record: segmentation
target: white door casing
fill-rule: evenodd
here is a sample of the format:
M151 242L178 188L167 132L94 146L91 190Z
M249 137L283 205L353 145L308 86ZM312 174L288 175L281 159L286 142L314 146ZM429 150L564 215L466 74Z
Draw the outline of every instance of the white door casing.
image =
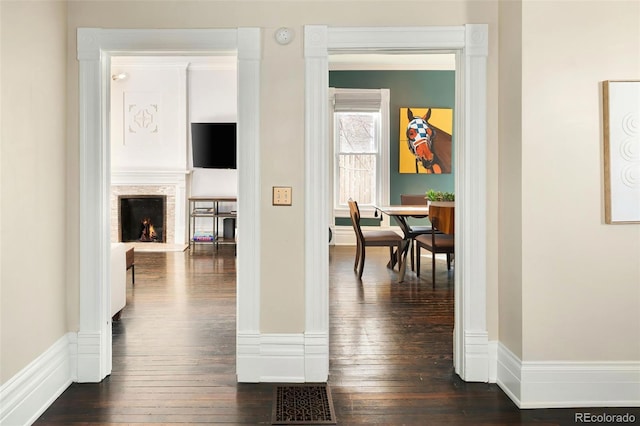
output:
M259 166L259 144L261 33L259 28L158 30L79 28L77 32L77 58L79 62L79 114L80 174L80 229L97 228L99 232L82 234L80 241L80 317L77 344L77 369L74 379L79 382L99 382L111 372L111 334L109 270L109 206L110 172L109 121L110 55L137 55L147 53L158 55L204 54L213 55L238 55L238 191L241 196L238 201L238 226L243 236L237 247L237 317L236 332L238 337L259 335L260 301L260 236L258 229L260 215ZM243 366L238 355L237 372L240 378Z
M488 26L484 24L469 24L462 26L438 27L330 27L319 25L305 26L304 41L305 69L305 343L305 381L326 381L329 373L328 335L329 325L328 258L327 227L330 222L330 178L328 96L328 55L342 53L409 53L452 52L456 54L455 162L456 172L455 192L460 208L456 210L456 248L454 358L455 370L463 380L489 382L489 353L486 317L486 64L488 53Z

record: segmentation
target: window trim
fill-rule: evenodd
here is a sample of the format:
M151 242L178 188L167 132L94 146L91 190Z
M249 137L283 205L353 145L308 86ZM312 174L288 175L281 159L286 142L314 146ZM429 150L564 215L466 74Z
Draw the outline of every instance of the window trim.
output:
M329 113L330 135L330 156L332 163L332 173L330 177L330 196L331 222L330 226L334 226L336 218L351 217L348 207L335 207L336 193L336 181L339 173L336 152L335 124L334 119L336 93L348 93L355 101L359 95L369 100L374 92L380 93L379 148L376 175L376 198L380 204L388 204L390 197L390 106L390 89L351 89L329 88ZM376 209L372 206L359 206L362 218L376 218ZM359 111L355 105L353 112L374 112L366 107ZM382 225L387 226L389 222L387 217L382 217Z

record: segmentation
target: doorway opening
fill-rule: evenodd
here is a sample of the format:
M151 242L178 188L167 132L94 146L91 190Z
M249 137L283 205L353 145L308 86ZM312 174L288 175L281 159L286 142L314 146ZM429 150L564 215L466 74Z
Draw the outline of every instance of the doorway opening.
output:
M355 54L420 54L435 52L456 54L456 106L454 124L457 179L455 185L456 200L460 201L461 208L456 209L456 233L455 318L453 351L455 371L465 381L489 381L490 357L486 316L486 115L486 62L488 54L488 26L484 24L468 24L463 26L441 27L383 28L354 28L311 25L305 27L305 54L306 70L305 91L306 95L305 152L307 161L305 190L312 195L308 197L305 212L305 251L308 257L305 263L306 331L317 339L328 339L328 251L322 237L329 222L329 166L329 151L326 143L328 127L328 57L332 55ZM327 357L314 363L313 368L322 378L328 375L328 352Z
M389 103L380 113L388 114L389 126L381 126L387 137L388 157L384 157L388 165L384 178L375 183L380 184L378 204L386 205L400 204L400 194L421 194L423 203L427 189L432 188L454 192L457 173L451 162L451 128L447 127L449 157L443 159L442 174L420 173L411 166L411 173L400 165L404 154L410 154L402 124L402 109L408 107L415 111L416 107L449 112L457 110L456 99L456 55L452 53L396 54L362 54L328 54L330 105L333 91L346 90L353 98L361 91L387 90L391 95ZM358 301L379 306L381 316L388 305L401 302L410 293L416 316L432 314L419 312L421 304L438 305L439 318L451 328L454 320L453 305L454 275L449 275L449 281L439 273L438 288L425 297L427 287L431 290L431 282L423 278L432 276L424 271L421 279L407 265L404 281L399 284L395 282L398 272L394 271L387 286L392 299L387 301L385 292L379 289L380 281L367 278L367 270L377 270L374 264L365 268L365 278L361 281L362 291L358 293ZM330 298L336 297L334 285L336 266L332 263L341 258L334 253L344 253L347 244L355 244L351 227L339 208L335 192L340 191L340 185L334 183L329 185L331 193L330 200L336 200L329 207L333 213L330 226L336 226L335 247L331 247L330 264L331 271ZM438 350L442 362L448 362L452 368L452 339L450 334L437 334L440 339L435 346L429 344L429 351ZM380 339L376 350L385 355L395 350L396 345ZM340 180L335 165L337 154L331 153L329 166L331 182ZM332 302L330 318L332 322L343 320L338 309ZM347 198L352 196L360 205L362 200L355 194L356 185L349 185ZM389 222L388 216L382 215L379 226L384 227L397 225L393 220ZM358 351L371 351L365 342L361 342L363 347L355 350L354 356L362 355ZM440 128L435 143L446 141ZM370 107L354 103L353 109ZM425 225L427 219L418 219L415 223ZM376 273L376 277L386 277L385 271ZM379 229L377 219L373 219L374 229ZM329 133L333 132L331 115ZM463 273L454 268L452 274ZM416 331L415 338L425 330ZM350 278L344 276L345 284ZM330 341L336 341L333 334ZM439 272L445 269L440 265ZM416 291L415 296L409 289ZM446 311L449 315L441 316Z
M111 372L111 334L109 270L110 213L109 215L111 177L110 160L109 97L111 80L110 63L112 55L162 55L168 52L184 55L238 55L238 125L243 130L238 132L238 192L244 194L237 208L244 213L238 219L238 227L247 233L237 248L237 265L244 272L237 280L237 305L236 336L258 329L259 309L259 264L252 259L258 258L260 244L258 228L260 215L258 174L253 172L259 169L259 133L258 124L259 110L260 30L256 28L185 30L139 30L79 28L77 37L79 66L80 144L80 228L96 225L97 231L92 237L80 240L80 312L78 337L77 382L99 382ZM242 364L235 355L238 375L242 374ZM185 208L181 219L175 221L186 225ZM179 187L180 195L184 197L184 187ZM253 206L243 212L243 205Z

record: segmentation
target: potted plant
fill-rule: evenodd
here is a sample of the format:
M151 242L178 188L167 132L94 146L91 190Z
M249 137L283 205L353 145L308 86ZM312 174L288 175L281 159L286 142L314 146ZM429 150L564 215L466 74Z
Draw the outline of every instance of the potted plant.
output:
M429 205L454 206L455 204L455 195L453 192L437 191L433 189L429 189L426 193L425 197L427 200Z

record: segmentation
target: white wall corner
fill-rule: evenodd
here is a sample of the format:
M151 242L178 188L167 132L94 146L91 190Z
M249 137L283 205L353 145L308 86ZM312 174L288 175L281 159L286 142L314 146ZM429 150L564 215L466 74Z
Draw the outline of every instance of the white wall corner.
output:
M69 343L68 344L68 348L70 371L70 377L72 382L78 382L78 340L77 333L73 332L67 333Z
M498 352L498 341L488 341L488 362L489 374L488 379L489 383L497 383L497 374Z
M497 384L518 407L522 408L521 403L521 389L522 385L521 381L522 371L522 361L505 346L500 342L498 342L497 349Z
M0 425L29 425L35 422L40 415L58 398L71 383L73 379L73 354L75 343L74 333L66 333L48 349L0 387Z

